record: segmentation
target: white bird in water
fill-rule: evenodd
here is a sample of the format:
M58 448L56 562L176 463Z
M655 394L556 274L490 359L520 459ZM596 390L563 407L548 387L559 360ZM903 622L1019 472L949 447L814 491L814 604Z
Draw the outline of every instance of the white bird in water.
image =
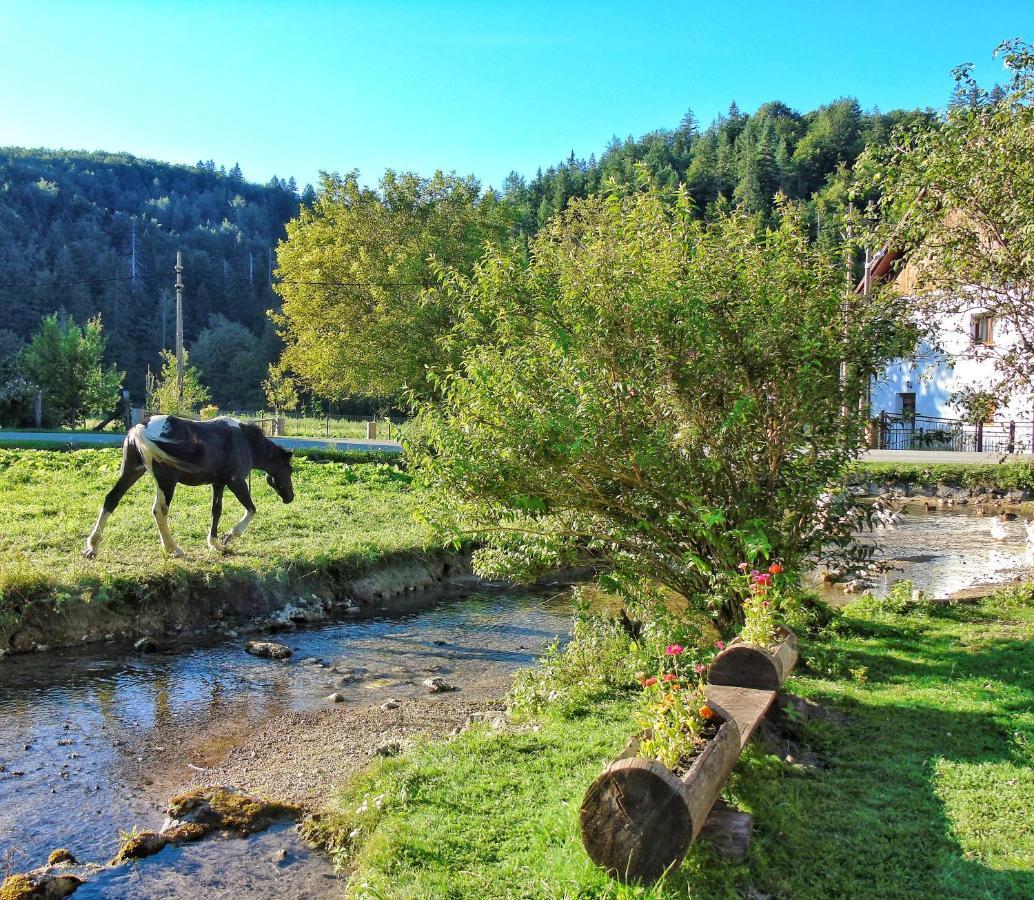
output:
M1003 540L1008 536L1008 532L999 516L995 516L991 518L990 527L990 533L992 538L996 540Z
M884 506L877 502L874 506L874 515L878 523L887 529L891 529L897 526L901 520L901 514L891 508Z
M1024 519L1024 526L1026 533L1026 543L1029 545L1034 546L1034 520Z

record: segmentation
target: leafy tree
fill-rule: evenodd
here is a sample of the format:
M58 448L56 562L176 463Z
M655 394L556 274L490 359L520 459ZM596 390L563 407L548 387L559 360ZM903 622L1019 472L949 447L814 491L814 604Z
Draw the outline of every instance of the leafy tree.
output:
M19 426L31 421L33 401L36 390L23 374L20 360L20 356L25 343L11 331L0 329L0 424Z
M1017 41L1003 43L996 51L1012 74L1008 90L991 95L977 86L967 65L956 70L956 102L940 122L900 127L894 141L867 154L868 186L881 191L882 222L874 240L888 241L907 254L915 269L917 293L929 317L979 308L992 314L1016 339L1010 348L997 347L992 353L999 382L992 392L1003 395L1034 392L1034 183L1034 47Z
M267 377L263 383L263 388L267 402L276 415L296 409L300 402L296 384L293 378L288 375L286 369L280 364L270 364Z
M278 249L278 291L283 298L282 312L274 318L286 343L284 360L315 393L332 400L352 395L398 397L407 387L422 393L426 388L425 369L450 355L441 340L452 324L454 313L447 296L437 289L436 269L440 264L469 273L486 245L504 240L511 227L506 208L492 192L482 193L477 180L438 173L429 179L410 174L386 173L377 190L360 186L356 172L343 177L324 175L318 199L288 225L288 239Z
M148 373L148 395L147 406L151 412L192 418L197 410L211 400L210 393L201 381L199 371L189 364L189 353L184 349L184 375L182 396L180 395L177 375L176 354L171 351L165 350L161 352L162 366L159 376L155 378Z
M262 400L262 382L269 360L266 350L260 341L247 327L216 313L209 321L209 326L199 334L191 349L191 355L202 379L215 403L227 409L249 410L259 408Z
M104 366L105 341L100 316L93 317L82 328L67 316L54 315L43 317L39 329L22 352L20 364L26 378L39 388L43 395L43 418L47 425L81 426L88 415L109 413L115 407L124 376L112 366Z
M561 564L602 557L626 577L654 579L711 609L725 628L738 619L739 607L728 585L738 563L777 559L791 568L822 548L817 501L859 446L863 421L859 402L883 362L912 347L899 306L876 295L866 304L851 303L841 251L812 243L800 209L784 204L776 228L765 231L759 218L730 211L705 224L694 217L684 193L674 209L659 190L575 202L533 240L530 255L492 251L470 279L454 276L454 287L462 299L461 341L467 348L459 364L435 372L436 402L423 408L412 448L415 468L432 493L427 512L444 534L465 534L484 544L475 556L478 570L522 578ZM843 381L839 364L851 360Z

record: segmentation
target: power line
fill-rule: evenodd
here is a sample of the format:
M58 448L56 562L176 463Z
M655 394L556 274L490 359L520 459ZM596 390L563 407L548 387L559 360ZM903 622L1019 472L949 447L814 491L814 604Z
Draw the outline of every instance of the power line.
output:
M0 290L21 289L40 289L103 284L159 278L171 278L170 273L161 272L157 273L118 276L103 278L44 282L0 283ZM426 288L434 286L422 282L362 281L308 281L284 279L275 282L273 286L280 284L306 286L373 287L396 288L407 287L416 288ZM194 280L223 280L247 282L252 283L252 279L246 276L224 276L212 273L198 273L193 275Z

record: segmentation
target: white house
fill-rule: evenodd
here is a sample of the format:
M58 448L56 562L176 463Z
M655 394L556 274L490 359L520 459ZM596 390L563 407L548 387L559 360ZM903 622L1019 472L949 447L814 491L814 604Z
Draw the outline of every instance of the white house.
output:
M880 445L895 449L950 449L1032 453L1034 408L1034 394L1008 397L980 427L964 422L965 412L951 402L954 394L965 389L980 390L995 382L995 357L1015 345L1016 338L1006 323L997 320L980 305L979 296L974 294L972 305L963 311L938 317L930 340L923 341L912 358L893 361L874 383L871 393L872 414L885 422ZM871 282L890 275L895 259L889 254L876 258L870 269ZM914 282L907 266L895 279L896 285L906 293Z

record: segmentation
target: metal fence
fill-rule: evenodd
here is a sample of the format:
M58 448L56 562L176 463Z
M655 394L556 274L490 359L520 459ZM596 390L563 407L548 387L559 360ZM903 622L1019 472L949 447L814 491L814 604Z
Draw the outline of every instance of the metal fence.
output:
M970 424L965 421L918 415L889 414L883 411L876 422L876 449L920 451L924 450L1010 454L1017 453L1031 453L1034 445L1034 423L1017 421Z

